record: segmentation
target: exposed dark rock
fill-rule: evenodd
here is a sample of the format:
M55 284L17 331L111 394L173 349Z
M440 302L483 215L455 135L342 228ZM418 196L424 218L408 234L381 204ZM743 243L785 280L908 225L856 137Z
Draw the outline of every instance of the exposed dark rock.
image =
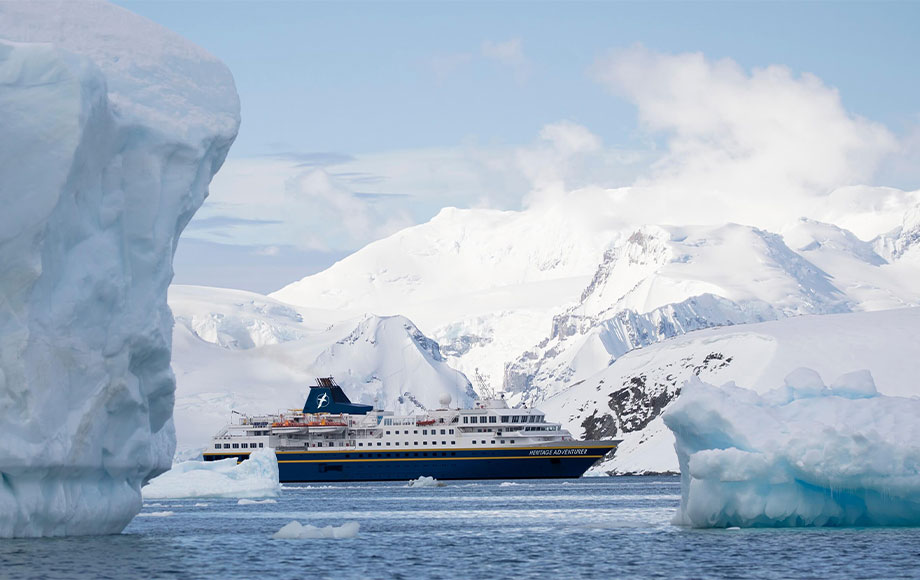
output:
M597 415L598 411L596 409L591 416L585 418L582 424L585 438L591 440L609 439L615 437L617 433L616 421L613 416L607 414Z

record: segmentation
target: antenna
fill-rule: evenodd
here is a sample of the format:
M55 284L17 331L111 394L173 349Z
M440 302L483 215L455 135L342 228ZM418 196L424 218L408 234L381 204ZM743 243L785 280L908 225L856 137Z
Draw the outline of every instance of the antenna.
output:
M486 377L480 371L478 367L474 369L475 375L475 379L481 395L488 399L495 399L495 394L490 385Z

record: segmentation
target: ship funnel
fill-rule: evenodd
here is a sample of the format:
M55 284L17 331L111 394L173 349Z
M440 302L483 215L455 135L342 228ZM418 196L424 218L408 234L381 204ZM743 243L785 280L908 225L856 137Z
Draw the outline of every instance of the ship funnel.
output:
M366 414L372 410L372 406L352 403L332 377L316 378L317 384L310 387L303 411L305 413L331 413L335 414L344 413L356 415Z

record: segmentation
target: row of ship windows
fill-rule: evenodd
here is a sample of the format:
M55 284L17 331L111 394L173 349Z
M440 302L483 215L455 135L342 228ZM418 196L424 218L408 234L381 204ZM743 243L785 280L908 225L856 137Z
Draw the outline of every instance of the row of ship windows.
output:
M252 448L263 448L264 443L250 443L252 444L245 443L237 444L239 443L227 444L223 444L216 444L214 448L232 449L230 448L236 449L241 448L245 449Z
M441 441L441 445L447 446L447 441ZM428 441L422 441L422 445L429 445ZM399 446L401 442L394 442L394 446ZM377 442L376 445L378 446L382 446L382 442ZM406 446L410 446L408 441L403 443ZM451 441L451 445L456 445L456 441ZM415 441L413 445L418 446L419 442ZM437 441L432 441L431 444L433 445L437 444ZM359 442L358 445L359 447L363 446L363 443ZM373 446L373 443L368 443L368 447ZM321 443L316 446L322 446ZM331 442L329 446L332 446Z
M542 422L542 416L534 415L527 416L501 416L501 423L531 423ZM463 416L463 424L472 423L470 424L483 423L497 423L497 416Z
M490 443L490 441L483 440L480 442L473 440L471 444L475 445L480 443L486 445ZM311 444L311 447L322 447L324 446L322 442ZM330 447L334 447L336 446L334 442L330 442L325 446ZM410 446L410 442L406 441L401 443L405 446ZM396 446L400 446L401 442L393 442L392 445ZM412 445L417 447L420 443L416 440ZM379 447L383 446L384 443L378 442L375 444ZM363 447L365 443L359 442L357 447ZM492 440L490 444L497 444L498 440ZM422 441L421 445L428 445L428 441ZM445 441L441 441L442 446L449 444ZM507 440L500 440L500 444L505 444ZM509 439L508 442L513 444L515 439ZM456 441L451 441L450 445L456 445ZM368 443L367 447L372 447L374 443ZM433 445L437 444L437 440L430 443Z
M449 434L454 435L454 429L444 430L446 429L440 429L440 435L446 435L445 431L449 431ZM421 431L423 435L428 435L429 429L425 429ZM436 435L438 434L436 429L431 429L431 435ZM413 434L417 435L419 430L413 430ZM403 433L408 435L409 431L404 429ZM387 430L385 434L390 435L391 431ZM398 436L399 432L397 429L394 433Z

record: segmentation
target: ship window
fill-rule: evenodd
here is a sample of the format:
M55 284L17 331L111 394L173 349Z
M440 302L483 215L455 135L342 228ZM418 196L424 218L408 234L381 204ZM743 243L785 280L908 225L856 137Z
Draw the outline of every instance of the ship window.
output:
M489 423L496 423L497 421L497 417L495 416L489 416Z
M488 420L487 416L484 416L480 417L480 423L482 423L484 424L488 422Z
M406 430L405 429L404 434L409 434L409 432L410 431Z
M245 448L244 449L249 447L248 443L242 443L241 446L241 448Z
M399 446L399 442L395 442L395 445L398 446Z
M423 430L423 435L427 435L428 433L428 431L427 430Z
M414 446L418 446L418 442L416 441L414 442L413 443Z
M475 440L473 440L472 443L474 445L478 442Z
M381 446L382 445L381 442L377 442L377 446Z
M470 418L469 416L470 423L477 423L478 419L478 417L476 416L471 416Z
M429 456L428 455L428 453L423 453L422 455L425 457Z
M451 441L452 446L453 445L456 445L456 441Z
M422 441L423 446L424 445L426 445L429 443L427 442L429 441L426 440Z
M232 445L232 446L234 449L239 448L239 444L235 443L233 444Z
M442 441L441 443L442 445L446 445L447 444L446 441Z
M440 432L441 435L445 435L445 429L441 429Z
M389 429L387 432L386 430L386 434L389 435L390 433Z
M413 434L418 434L418 430L413 430Z
M514 423L518 423L520 418L519 416L512 416L511 418L511 422Z
M259 448L263 448L264 446L264 444L260 442L259 444Z
M502 416L501 419L502 422L505 423L509 422L509 416Z
M469 417L465 416L463 418L463 423L468 423L468 418Z
M359 441L358 446L363 446L363 443L360 443Z
M450 429L449 432L449 434L454 434L454 429Z
M496 442L494 439L490 442L493 444L497 443Z
M505 444L506 441L505 440L501 440L501 443L504 444Z
M509 443L513 443L512 444L515 442L513 441L515 440L511 439L510 438Z

